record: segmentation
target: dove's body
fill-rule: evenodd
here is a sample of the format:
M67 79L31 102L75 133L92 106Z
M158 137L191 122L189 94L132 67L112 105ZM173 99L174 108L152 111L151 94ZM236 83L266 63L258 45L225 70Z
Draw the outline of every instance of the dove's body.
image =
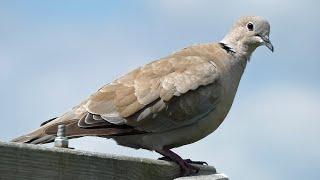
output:
M265 45L273 52L273 47L269 39L270 24L261 17L249 16L238 20L230 31L220 43L216 43L196 45L185 48L167 57L154 61L135 70L104 86L70 111L59 117L45 122L40 128L33 132L15 139L12 141L37 144L51 142L56 135L58 124L66 124L66 135L70 138L86 136L97 136L115 139L120 145L136 148L142 148L156 151L178 163L185 174L192 174L197 168L193 167L169 149L196 142L216 130L225 118L230 109L242 75L252 53L259 45Z
M200 113L193 116L189 116L188 119L184 119L184 121L190 121L191 123L180 128L167 131L141 134L130 136L123 136L113 137L119 144L136 148L143 148L151 150L158 150L164 147L172 148L177 147L195 142L203 138L213 132L222 123L231 107L241 77L245 68L247 60L246 58L236 59L236 55L223 49L220 44L214 43L216 44L209 44L192 46L176 53L172 55L173 57L178 54L184 58L188 57L196 59L203 59L207 61L206 66L214 69L214 73L212 74L214 81L204 86L198 88L198 92L188 92L191 94L181 95L179 101L184 103L182 104L174 104L177 106L182 105L182 109L183 113L188 113L188 111L193 111L194 109L204 107L205 109ZM156 125L155 121L162 124L164 126L170 126L172 121L167 113L162 113L166 115L165 118L161 117L159 119L155 118L151 120ZM203 51L208 53L200 55L197 52ZM190 67L196 65L196 63L189 66ZM182 112L173 112L176 113L181 114ZM203 69L199 69L199 71L203 71ZM235 59L232 61L229 59Z

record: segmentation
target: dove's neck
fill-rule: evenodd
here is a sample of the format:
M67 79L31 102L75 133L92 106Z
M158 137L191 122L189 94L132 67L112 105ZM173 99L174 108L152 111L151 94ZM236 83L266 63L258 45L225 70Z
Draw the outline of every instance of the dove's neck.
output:
M248 61L249 61L252 54L256 47L249 46L244 40L238 33L230 32L232 33L227 34L220 42L224 44L230 48L235 54L237 56L244 58Z

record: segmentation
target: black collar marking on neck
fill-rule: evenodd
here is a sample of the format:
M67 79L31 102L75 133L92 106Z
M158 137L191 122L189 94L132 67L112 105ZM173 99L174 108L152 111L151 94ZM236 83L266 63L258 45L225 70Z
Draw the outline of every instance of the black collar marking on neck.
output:
M228 53L230 53L234 54L236 52L234 51L233 51L231 47L228 46L224 43L221 42L219 43L222 48Z

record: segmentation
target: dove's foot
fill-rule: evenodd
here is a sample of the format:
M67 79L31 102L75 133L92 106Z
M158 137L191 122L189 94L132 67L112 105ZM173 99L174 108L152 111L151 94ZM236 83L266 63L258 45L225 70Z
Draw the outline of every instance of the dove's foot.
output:
M186 159L184 160L188 163L195 164L204 165L208 165L208 163L204 161L193 161L190 159Z
M193 161L189 160L191 159L185 160L180 157L180 156L168 149L164 148L162 150L156 151L159 153L163 155L164 157L159 159L163 160L167 160L176 162L180 167L181 169L181 176L188 176L193 175L199 172L199 168L194 166L188 163Z
M183 160L190 164L206 165L208 165L208 163L204 161L193 161L190 159L185 159ZM173 161L168 157L162 156L164 157L158 158L158 160L171 161Z

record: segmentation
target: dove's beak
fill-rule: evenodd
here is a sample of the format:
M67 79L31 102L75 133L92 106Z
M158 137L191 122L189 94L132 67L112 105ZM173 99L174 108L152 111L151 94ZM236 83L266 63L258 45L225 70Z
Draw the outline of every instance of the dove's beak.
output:
M269 36L260 36L263 41L263 45L264 45L270 50L273 52L274 50L274 48L270 40L269 41Z

